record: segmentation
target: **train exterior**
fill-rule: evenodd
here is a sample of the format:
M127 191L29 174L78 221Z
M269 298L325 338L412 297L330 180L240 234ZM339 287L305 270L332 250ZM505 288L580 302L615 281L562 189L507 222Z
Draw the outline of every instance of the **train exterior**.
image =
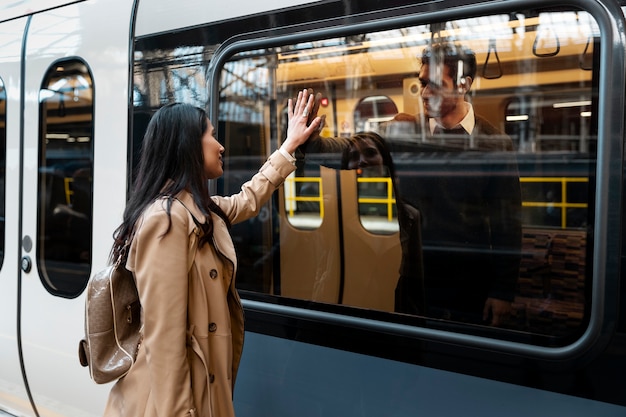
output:
M626 415L626 313L624 148L626 112L626 2L619 0L432 0L428 1L326 0L233 0L227 5L197 0L125 0L49 1L21 0L0 5L0 416L101 416L110 386L94 384L78 359L78 343L84 333L85 288L90 275L104 267L128 196L145 128L152 114L165 103L184 102L206 108L225 147L225 175L209 185L214 194L233 194L284 138L286 101L304 87L322 94L320 113L327 117L316 147L298 153L297 169L256 218L231 228L240 261L237 283L245 310L246 341L233 401L239 417L326 416L523 416L614 417ZM475 114L500 132L488 139L433 135L422 99L426 92L442 89L442 73L421 74L423 53L443 44L474 51L477 73L468 80L460 69L456 78ZM348 170L342 160L348 138L358 132L375 132L386 142L390 160L383 169ZM467 302L480 287L509 301L510 310L496 323L458 308L440 307L454 298ZM398 305L398 282L415 272L421 287L410 289L425 301L416 311ZM476 269L469 283L461 278Z

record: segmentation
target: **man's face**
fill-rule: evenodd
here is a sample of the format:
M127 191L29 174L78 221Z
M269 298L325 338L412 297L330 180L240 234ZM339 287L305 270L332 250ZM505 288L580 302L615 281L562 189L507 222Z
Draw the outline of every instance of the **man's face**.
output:
M449 69L447 65L443 65L440 72L431 72L431 66L425 63L420 70L419 77L421 87L420 92L423 102L426 116L442 119L456 112L458 106L462 105L464 98L464 92L459 90L449 73Z

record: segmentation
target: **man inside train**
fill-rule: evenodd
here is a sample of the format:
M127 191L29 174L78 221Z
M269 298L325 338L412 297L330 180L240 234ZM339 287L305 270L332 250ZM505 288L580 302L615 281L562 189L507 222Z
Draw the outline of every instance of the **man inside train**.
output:
M475 113L467 97L476 76L476 57L472 51L461 46L441 43L425 49L420 59L420 95L423 111L418 115L400 113L379 130L392 144L394 127L411 125L413 145L402 150L409 153L416 174L398 173L401 178L400 189L405 201L418 209L422 218L423 265L427 316L475 324L503 325L510 312L518 278L521 255L521 195L518 170L511 139ZM307 154L321 152L339 152L346 144L345 137L333 140L310 140L303 152Z
M423 221L422 228L426 300L428 307L427 316L480 324L502 325L510 311L516 287L521 257L521 196L518 171L511 139L474 112L468 94L476 75L476 58L474 52L464 47L442 42L425 49L421 57L419 76L422 114L416 116L400 114L395 117L395 121L414 122L416 143L414 161L429 167L418 174L402 180L403 195L421 211Z

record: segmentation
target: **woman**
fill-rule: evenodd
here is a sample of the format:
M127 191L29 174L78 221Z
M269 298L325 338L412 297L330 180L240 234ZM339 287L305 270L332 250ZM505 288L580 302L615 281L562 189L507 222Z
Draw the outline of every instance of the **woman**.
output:
M400 269L400 274L395 291L394 312L418 315L425 315L425 300L421 232L421 222L419 210L402 200L399 193L395 168L387 142L375 132L360 132L346 139L341 159L341 168L362 171L366 169L375 176L390 176L396 203L402 252L402 259Z
M243 345L243 311L235 286L237 263L234 246L229 231L229 226L255 216L274 191L295 168L293 153L319 127L320 119L316 118L307 126L308 115L314 98L305 90L299 93L295 103L289 100L287 137L279 150L272 154L256 175L242 187L241 193L228 197L209 196L207 181L222 176L224 147L215 139L213 126L203 110L189 105L173 103L158 110L149 123L143 143L138 175L120 227L116 232L112 255L113 259L123 250L125 241L132 239L126 265L134 273L142 306L143 338L135 363L129 372L112 387L104 416L168 416L234 416L232 396Z

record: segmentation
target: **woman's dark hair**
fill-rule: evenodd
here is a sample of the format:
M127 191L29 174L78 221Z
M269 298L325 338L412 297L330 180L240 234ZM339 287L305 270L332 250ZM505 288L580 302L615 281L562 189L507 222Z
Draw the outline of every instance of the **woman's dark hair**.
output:
M138 171L130 197L125 209L122 223L114 233L114 243L111 255L112 259L116 259L126 241L131 235L137 221L143 212L152 202L161 197L167 197L166 211L171 223L170 210L174 197L184 190L190 192L195 203L206 217L206 222L202 227L204 232L199 242L200 247L212 238L213 227L210 212L217 213L230 228L229 220L221 209L213 201L210 196L204 167L202 138L208 127L208 116L203 109L188 104L174 103L163 106L152 116L143 139L138 167ZM169 232L170 224L165 233Z
M377 133L372 131L366 132L359 132L347 139L349 146L345 147L342 154L341 163L341 169L348 169L348 165L349 161L351 148L355 143L366 140L371 140L375 145L383 159L383 165L387 167L391 178L395 178L395 167L391 155L391 151L386 141Z
M393 190L395 196L399 222L403 223L407 218L406 209L399 193L397 182L395 166L391 154L391 150L386 140L377 133L372 131L360 132L348 138L348 146L344 148L341 160L341 169L348 169L348 165L351 149L355 143L366 140L370 140L373 142L381 156L383 161L383 165L388 169L389 177L391 178Z

